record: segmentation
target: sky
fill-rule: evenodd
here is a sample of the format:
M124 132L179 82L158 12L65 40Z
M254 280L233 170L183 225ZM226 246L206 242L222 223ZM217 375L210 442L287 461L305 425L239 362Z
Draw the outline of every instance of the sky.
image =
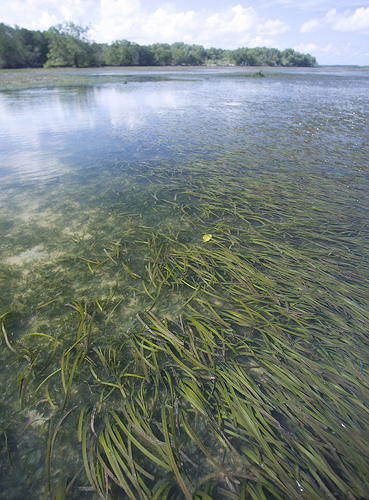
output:
M72 21L76 24L90 27L89 36L92 41L110 43L115 40L125 39L143 45L181 41L186 43L226 49L263 46L280 49L291 48L297 51L314 55L320 65L369 65L369 4L354 0L244 0L205 0L175 0L171 2L155 0L0 0L0 22L33 30L45 30L65 21Z

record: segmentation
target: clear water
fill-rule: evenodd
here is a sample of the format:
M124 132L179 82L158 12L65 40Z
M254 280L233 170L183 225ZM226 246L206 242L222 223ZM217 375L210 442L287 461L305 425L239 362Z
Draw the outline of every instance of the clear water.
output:
M117 162L145 160L186 161L190 155L204 155L210 160L224 157L227 152L241 152L248 155L248 163L266 169L273 169L281 158L309 171L340 172L342 167L365 166L367 155L367 72L267 72L266 79L250 79L240 76L200 70L193 73L165 74L169 81L151 81L152 73L139 72L141 81L131 81L126 85L117 83L104 86L80 86L72 88L40 88L1 92L1 168L2 182L67 182L71 174L101 171L101 162L106 165Z
M158 227L169 224L170 218L157 212L148 213L147 204L156 197L151 183L160 182L162 190L167 178L170 190L173 174L186 185L188 168L200 163L205 176L215 170L226 178L227 174L246 176L260 198L260 202L276 203L275 221L283 217L283 205L290 214L325 212L330 223L334 220L362 235L361 244L367 245L369 174L369 104L368 95L369 73L365 71L265 70L266 78L246 78L240 70L197 69L177 71L114 70L110 83L100 83L103 72L96 74L96 84L83 84L83 78L94 75L93 71L81 72L81 83L68 87L25 88L0 92L0 195L1 314L11 313L10 341L15 342L28 332L69 329L58 310L42 317L43 308L49 301L60 300L61 307L88 295L101 301L110 294L117 276L105 274L103 282L94 281L86 267L86 275L65 260L73 262L80 249L85 249L89 240L108 238L115 225L111 217L118 203L124 203L129 217L129 211ZM40 437L40 427L32 422L43 416L20 407L16 382L19 366L6 364L15 358L2 340L1 430L8 434L14 464L21 463L22 469L9 466L4 443L1 463L4 468L1 498L21 498L31 485L33 499L45 495L41 485L45 477L44 434ZM368 290L369 267L362 261L362 288ZM143 255L137 258L135 270L144 269ZM368 318L367 302L363 300L359 306ZM135 313L141 307L133 302L128 312ZM168 302L166 313L175 310L175 302ZM178 202L174 191L169 201ZM59 322L53 324L53 313ZM286 236L274 235L277 240Z

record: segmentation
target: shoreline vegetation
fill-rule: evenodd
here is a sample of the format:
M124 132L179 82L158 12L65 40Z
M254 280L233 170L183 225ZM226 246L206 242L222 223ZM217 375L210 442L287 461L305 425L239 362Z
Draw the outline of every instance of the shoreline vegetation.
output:
M232 50L211 47L207 49L200 45L190 45L183 42L167 43L156 43L145 46L124 39L115 41L110 44L96 42L89 40L88 35L89 28L76 25L71 21L51 27L46 31L33 31L0 23L0 69L70 67L80 68L110 66L201 66L205 65L230 66L313 67L317 65L316 58L308 54L302 54L290 48L281 51L275 48L260 47L252 48L243 47Z

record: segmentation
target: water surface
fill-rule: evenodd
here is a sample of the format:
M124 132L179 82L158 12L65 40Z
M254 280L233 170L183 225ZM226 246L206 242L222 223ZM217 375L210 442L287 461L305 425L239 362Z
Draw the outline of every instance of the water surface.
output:
M73 72L74 84L10 89L0 92L0 142L1 313L4 321L1 361L2 386L0 428L2 436L2 498L21 498L30 490L34 499L65 493L67 498L91 498L91 489L110 489L112 498L131 498L119 475L126 477L134 496L167 498L263 498L364 498L368 487L368 430L369 363L368 336L368 135L368 71L320 70L263 70L266 78L250 78L246 69L230 68L185 70L84 70ZM124 444L144 470L141 486L108 455ZM138 442L167 464L164 468L125 435L114 415L118 415ZM121 444L105 444L120 433ZM84 448L93 472L89 476ZM200 446L207 446L214 464ZM154 364L154 344L159 365Z

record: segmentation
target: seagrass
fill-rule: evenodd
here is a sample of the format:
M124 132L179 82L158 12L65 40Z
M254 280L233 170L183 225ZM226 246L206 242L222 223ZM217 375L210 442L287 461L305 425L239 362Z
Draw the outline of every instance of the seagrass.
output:
M368 228L356 220L350 209L344 214L336 208L327 214L323 200L320 207L310 205L314 193L307 188L303 198L293 182L281 194L267 178L258 179L236 175L231 166L223 176L220 167L196 163L168 173L164 167L146 174L131 172L144 191L118 203L113 191L102 192L100 202L109 206L110 220L91 223L96 232L92 241L81 242L71 264L78 273L99 281L94 294L88 294L90 284L84 284L79 295L63 302L49 295L37 310L40 317L52 311L68 320L65 333L31 332L12 342L5 314L2 318L4 342L19 368L17 380L21 407L41 408L50 433L45 446L45 491L57 498L76 498L75 479L52 465L65 445L73 449L79 469L78 483L97 498L164 499L274 499L364 498L369 487L369 347L367 334L369 293L361 276L368 276ZM62 431L75 433L63 442ZM103 283L110 281L109 289L103 293ZM9 457L12 450L5 440Z

